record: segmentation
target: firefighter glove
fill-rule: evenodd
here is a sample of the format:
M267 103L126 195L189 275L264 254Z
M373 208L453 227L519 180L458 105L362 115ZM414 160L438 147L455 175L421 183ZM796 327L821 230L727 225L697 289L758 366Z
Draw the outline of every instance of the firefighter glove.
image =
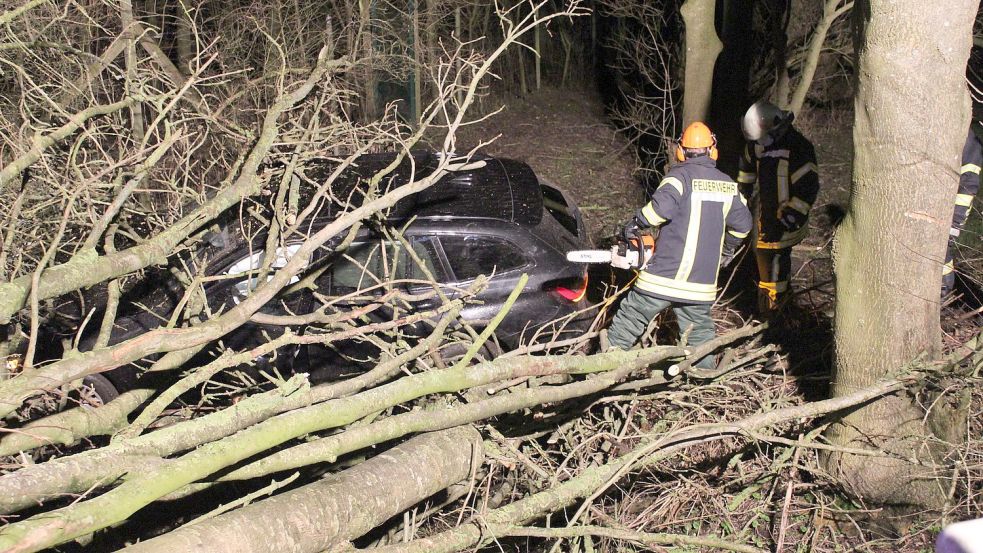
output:
M784 227L786 231L792 232L801 228L807 222L807 217L798 211L789 207L782 207L779 212L778 217L780 224Z
M630 244L633 239L637 239L641 233L642 225L639 224L637 217L633 217L623 226L622 233L622 237L625 242Z
M737 246L725 243L721 252L720 265L721 268L726 268L732 263L736 256L737 252Z

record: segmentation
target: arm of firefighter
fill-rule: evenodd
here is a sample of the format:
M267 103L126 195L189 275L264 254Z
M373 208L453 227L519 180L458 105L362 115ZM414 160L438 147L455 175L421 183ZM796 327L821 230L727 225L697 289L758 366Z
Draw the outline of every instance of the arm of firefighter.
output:
M651 201L647 204L637 213L636 218L652 227L658 227L675 217L678 211L683 189L683 182L678 178L668 174L662 180L653 195Z
M753 217L744 198L739 192L734 199L725 221L727 230L725 234L724 242L730 248L735 250L749 234L752 228L753 222Z
M789 186L791 196L784 206L794 210L802 215L807 216L818 194L820 184L818 176L816 159L813 147L808 143L793 151L790 157L790 169Z
M739 170L737 180L741 193L745 198L749 198L753 191L753 186L757 179L757 166L751 143L747 143L739 160L738 166Z
M970 130L963 151L959 185L956 198L951 231L951 236L958 236L968 216L973 199L980 189L980 174L983 163L983 146L974 132Z

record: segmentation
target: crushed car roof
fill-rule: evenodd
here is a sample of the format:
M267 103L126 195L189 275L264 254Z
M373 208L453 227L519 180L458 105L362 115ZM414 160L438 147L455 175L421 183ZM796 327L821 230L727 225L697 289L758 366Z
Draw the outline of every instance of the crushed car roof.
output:
M527 164L514 160L482 156L471 160L484 162L481 167L450 173L426 190L400 201L386 215L388 220L403 220L411 217L424 218L454 217L459 218L490 218L512 222L526 226L535 226L541 221L543 210L543 197L536 175ZM321 215L334 216L341 212L343 202L350 201L352 208L362 203L367 180L392 163L397 155L393 153L362 155L330 185L331 200L321 200L327 204L321 211ZM407 156L394 171L383 178L381 185L383 191L407 184L412 177L419 179L432 173L440 160L434 153L413 152L412 160ZM308 162L303 171L310 181L306 196L311 199L315 190L311 185L321 186L338 165L336 161L321 159Z

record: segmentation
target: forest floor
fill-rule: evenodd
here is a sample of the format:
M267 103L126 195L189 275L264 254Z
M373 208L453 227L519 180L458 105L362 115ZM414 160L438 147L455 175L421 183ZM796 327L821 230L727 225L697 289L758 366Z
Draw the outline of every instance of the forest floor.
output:
M519 160L528 163L540 177L556 184L572 195L582 211L592 239L597 242L614 234L630 215L642 205L644 194L640 184L633 174L636 162L630 143L612 127L599 96L590 90L544 88L523 98L512 98L502 111L475 125L467 127L459 132L459 143L465 147L497 137L493 143L483 149L490 154Z

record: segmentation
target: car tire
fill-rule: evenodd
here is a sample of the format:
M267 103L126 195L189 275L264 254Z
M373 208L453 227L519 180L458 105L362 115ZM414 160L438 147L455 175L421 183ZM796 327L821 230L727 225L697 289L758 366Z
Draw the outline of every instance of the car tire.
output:
M83 377L83 387L87 387L96 395L102 406L115 399L120 395L117 389L106 377L101 374L94 374Z
M459 341L441 348L438 352L440 363L449 368L462 358L469 348ZM470 361L469 365L477 364L481 362L493 360L503 353L498 344L491 340L485 342Z

